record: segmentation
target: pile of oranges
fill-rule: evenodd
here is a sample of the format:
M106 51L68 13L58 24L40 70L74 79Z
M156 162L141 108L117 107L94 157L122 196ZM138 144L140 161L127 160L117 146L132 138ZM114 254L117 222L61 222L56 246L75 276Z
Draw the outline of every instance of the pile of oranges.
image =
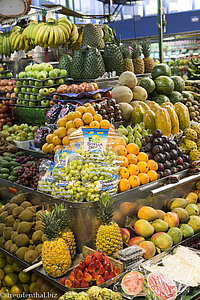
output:
M154 181L158 179L158 175L157 173L158 167L157 163L153 160L149 160L147 154L139 151L139 147L133 143L126 145L125 141L121 140L120 144L116 145L114 149L115 152L118 156L117 160L120 166L120 174L119 191L121 192L126 191L132 188L135 188L141 185Z
M63 146L67 147L70 143L69 136L79 128L81 127L90 128L98 128L109 129L112 125L108 120L104 120L101 115L97 113L92 105L87 103L82 106L78 106L75 111L69 113L64 117L59 119L57 122L58 129L57 129L51 134L47 135L46 139L46 143L42 146L42 151L46 153L50 153L54 154L58 148L60 150Z

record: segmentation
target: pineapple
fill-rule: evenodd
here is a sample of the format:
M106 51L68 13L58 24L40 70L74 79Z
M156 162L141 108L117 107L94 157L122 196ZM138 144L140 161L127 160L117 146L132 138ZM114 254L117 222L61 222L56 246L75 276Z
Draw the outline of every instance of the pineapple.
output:
M188 151L188 150L185 144L183 143L182 142L179 146L183 151L183 153L187 153Z
M71 265L71 257L69 248L67 244L63 239L59 237L59 232L60 230L59 225L54 216L53 212L46 212L39 215L42 223L44 235L46 236L47 240L43 243L42 248L42 259L43 267L46 273L52 277L62 276L67 272Z
M186 146L187 150L191 150L194 149L192 148L197 149L197 144L193 141L186 138L184 138L184 142Z
M191 122L191 128L197 132L198 138L200 137L200 127L199 123L195 123Z
M55 204L55 208L53 211L55 218L59 225L60 230L59 235L67 244L69 248L71 256L72 260L73 259L76 253L76 244L74 235L70 228L68 227L69 223L69 220L66 215L67 210L62 203L60 206Z
M134 69L135 74L144 74L144 62L142 58L140 57L141 55L141 49L139 43L137 43L136 41L132 43L133 50L132 53L132 57L133 61Z
M184 130L184 134L186 137L187 138L193 141L195 141L197 138L197 133L194 129L188 128Z
M151 73L155 65L153 58L150 57L150 42L149 40L145 40L141 42L142 54L143 52L144 57L143 62L144 60L145 73Z
M129 46L127 46L123 44L120 45L120 50L122 54L123 58L124 72L126 71L130 71L134 73L134 69L133 62L131 58L131 53L128 47Z
M99 208L97 217L101 224L99 228L98 228L96 240L96 247L98 251L102 251L105 255L112 256L114 256L117 252L123 248L123 242L119 227L117 223L113 221L112 222L113 212L112 204L109 200L108 194L107 196L103 196L99 203Z
M199 161L200 159L200 153L197 149L193 149L190 151L189 158L190 160L195 161Z

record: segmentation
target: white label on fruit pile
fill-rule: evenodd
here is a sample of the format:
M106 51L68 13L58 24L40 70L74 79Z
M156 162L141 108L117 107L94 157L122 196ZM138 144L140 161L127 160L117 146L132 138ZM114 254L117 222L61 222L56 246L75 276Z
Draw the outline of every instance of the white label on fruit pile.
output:
M105 151L106 149L107 142L109 129L83 128L82 128L84 139L84 151L92 152L96 152Z
M99 180L98 182L97 180L97 184L96 187L98 191L103 190L101 191L109 190L116 186L117 184L117 180L115 181L108 182L103 180Z

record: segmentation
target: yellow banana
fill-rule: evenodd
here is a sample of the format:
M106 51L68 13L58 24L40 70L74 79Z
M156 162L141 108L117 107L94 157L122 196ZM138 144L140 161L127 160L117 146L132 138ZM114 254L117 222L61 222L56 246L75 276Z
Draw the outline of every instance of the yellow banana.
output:
M50 32L51 29L49 25L47 25L47 27L42 40L43 40L43 44L45 45L46 43L47 45L48 39Z
M68 25L70 29L72 29L72 25L70 21L66 18L65 17L61 17L56 21L60 23L61 22L63 22Z
M23 30L22 34L22 38L28 37L27 36L28 26Z
M61 24L63 23L60 23L56 26L59 27L64 33L66 41L69 39L70 35L70 31L68 31L66 27Z
M57 25L61 25L66 28L66 29L69 33L70 34L72 30L72 26L70 26L66 23L62 21L57 23L59 24Z
M33 38L35 41L35 39L37 35L37 33L39 30L44 24L42 21L42 23L38 23L37 27L36 25L33 32Z
M17 33L19 34L15 35L15 39L12 40L12 44L14 49L17 50L18 43L19 43L20 36L21 36L19 32Z
M72 30L70 38L73 44L74 43L75 43L78 38L78 29L76 25L74 23L72 26Z
M44 24L42 27L41 25L37 32L35 39L35 43L40 45L41 46L42 45L42 41L43 33L46 29L46 27Z
M11 32L10 39L11 44L15 44L14 43L17 37L20 33L19 31L16 31L12 33Z
M56 26L58 33L59 31L60 41L60 45L64 45L66 41L65 33L64 32L60 27Z
M24 48L24 42L22 36L23 35L21 35L19 43L19 50L23 50Z
M53 26L54 34L54 47L57 47L59 45L60 41L60 37L56 27L57 26Z
M54 40L54 33L53 26L50 25L50 31L48 39L48 45L52 48L53 48Z

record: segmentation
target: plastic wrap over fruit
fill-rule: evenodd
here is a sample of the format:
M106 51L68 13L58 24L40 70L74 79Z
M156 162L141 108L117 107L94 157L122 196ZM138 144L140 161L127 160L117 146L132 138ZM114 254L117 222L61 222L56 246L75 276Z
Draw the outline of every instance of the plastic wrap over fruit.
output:
M38 183L38 191L44 192L53 195L55 195L55 181L52 174L55 164L55 162L49 161L44 161L40 166L40 170L39 170L41 175L39 180Z

